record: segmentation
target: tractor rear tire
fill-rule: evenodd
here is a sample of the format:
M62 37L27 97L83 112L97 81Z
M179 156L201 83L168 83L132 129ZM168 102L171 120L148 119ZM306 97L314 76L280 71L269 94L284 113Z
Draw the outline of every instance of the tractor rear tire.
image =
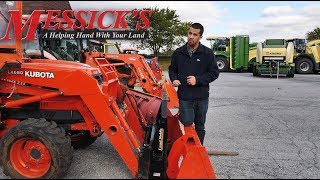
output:
M302 74L309 74L313 73L314 69L314 66L311 60L307 58L300 58L296 61L295 66L295 68L297 72L297 73Z
M224 72L229 71L230 67L229 62L225 57L219 56L217 58L216 56L217 65L220 72Z
M89 131L85 131L83 132L75 133L71 135L71 143L74 149L84 149L86 148L96 141L97 137L93 137L91 136Z
M65 130L57 125L54 121L50 122L43 118L37 119L29 118L8 130L3 137L0 143L0 161L2 162L4 174L14 179L37 178L45 179L50 178L59 178L65 175L71 164L73 156L73 149L71 145L70 137L66 136Z

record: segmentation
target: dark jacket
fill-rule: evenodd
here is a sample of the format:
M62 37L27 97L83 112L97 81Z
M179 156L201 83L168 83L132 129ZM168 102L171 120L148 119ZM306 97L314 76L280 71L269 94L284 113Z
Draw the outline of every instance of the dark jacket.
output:
M209 98L209 83L217 79L219 75L219 72L213 51L200 43L197 49L191 57L189 56L187 48L187 43L179 48L175 50L171 58L171 64L169 67L169 76L171 81L178 80L180 81L181 85L178 86L178 99L189 101L190 100L201 100ZM188 85L187 80L187 76L195 76L196 80L196 85L194 86Z

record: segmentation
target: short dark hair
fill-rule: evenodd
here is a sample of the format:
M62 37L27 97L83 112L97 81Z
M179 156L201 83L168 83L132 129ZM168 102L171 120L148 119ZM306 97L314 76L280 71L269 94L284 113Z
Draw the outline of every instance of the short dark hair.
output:
M202 37L204 30L203 26L199 23L194 23L190 26L195 29L200 29L200 34Z

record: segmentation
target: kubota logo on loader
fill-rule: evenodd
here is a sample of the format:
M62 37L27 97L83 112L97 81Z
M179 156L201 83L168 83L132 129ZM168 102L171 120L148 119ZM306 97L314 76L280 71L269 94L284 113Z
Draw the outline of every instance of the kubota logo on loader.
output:
M46 72L30 71L8 71L8 75L9 74L24 75L25 77L40 78L55 78L54 74L51 72Z
M54 74L51 72L45 72L29 71L25 71L25 77L29 77L42 78L54 78Z

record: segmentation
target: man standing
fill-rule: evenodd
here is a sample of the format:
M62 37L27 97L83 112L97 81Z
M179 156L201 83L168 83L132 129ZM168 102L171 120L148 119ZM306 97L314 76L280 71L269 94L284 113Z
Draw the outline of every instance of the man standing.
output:
M209 88L209 84L218 78L219 74L219 70L212 50L200 43L204 29L200 23L193 23L188 31L188 42L184 45L174 51L171 60L171 64L169 67L169 76L174 86L178 87L179 109L179 121L185 126L190 126L194 123L201 144L203 144L205 133L205 123L208 106Z

